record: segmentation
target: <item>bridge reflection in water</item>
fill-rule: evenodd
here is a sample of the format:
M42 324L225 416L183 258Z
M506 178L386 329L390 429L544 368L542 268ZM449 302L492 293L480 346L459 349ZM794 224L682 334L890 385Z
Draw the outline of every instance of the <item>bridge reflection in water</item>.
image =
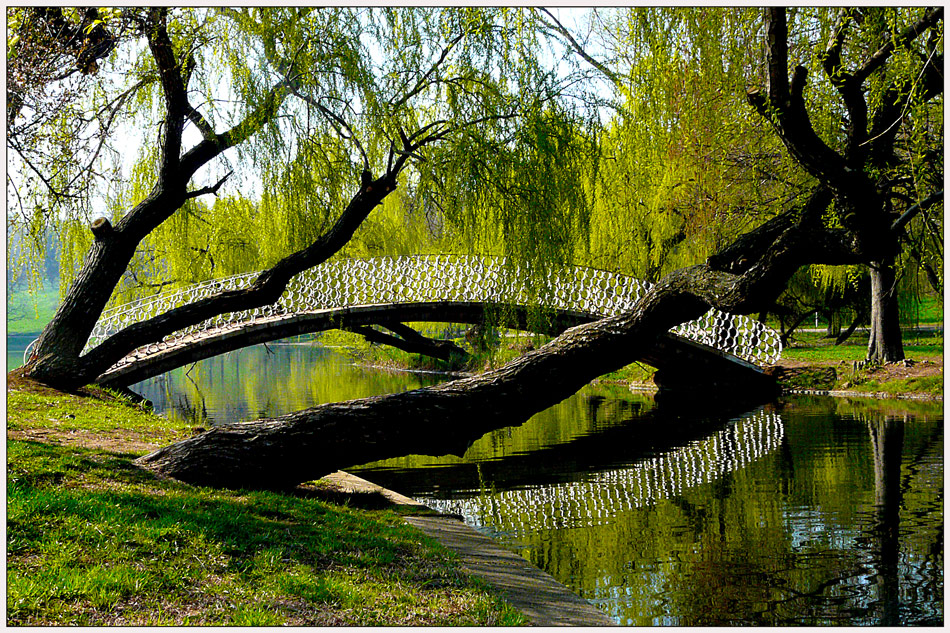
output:
M477 491L471 495L445 499L427 498L420 495L420 500L437 511L464 516L467 522L486 531L520 534L542 529L560 529L604 524L619 513L678 496L690 488L712 482L753 462L779 448L784 436L784 428L780 414L760 410L734 420L725 428L704 438L635 463L629 467L593 472L582 481L554 483L542 487L530 486L500 491Z

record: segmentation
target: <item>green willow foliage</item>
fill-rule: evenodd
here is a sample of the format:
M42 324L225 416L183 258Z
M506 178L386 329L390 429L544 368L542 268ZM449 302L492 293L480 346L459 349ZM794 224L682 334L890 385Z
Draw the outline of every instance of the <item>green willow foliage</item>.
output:
M605 46L613 54L621 106L603 134L602 162L592 222L589 260L594 266L623 270L651 282L678 267L698 263L737 235L762 221L776 204L795 195L801 178L776 138L755 117L744 100L746 88L759 79L754 75L760 67L761 13L753 10L635 8L599 13L605 34Z
M531 270L540 294L550 264L585 264L627 273L652 281L676 268L699 262L721 246L795 202L810 183L771 130L746 102L747 89L765 84L762 10L738 8L622 8L585 11L574 32L587 34L581 43L614 74L609 81L572 51L534 10L517 8L258 8L173 9L170 30L179 58L195 57L190 99L219 132L259 109L267 125L195 177L194 189L234 172L217 197L193 199L144 242L115 301L205 279L262 269L311 242L328 228L355 192L364 167L377 176L384 170L391 144L407 133L442 120L454 132L423 149L400 178L400 186L366 221L339 256L450 252L502 256ZM52 227L62 235L64 282L92 240L86 224L99 214L116 219L151 190L154 178L161 95L151 55L130 30L122 38L99 74L80 81L81 95L44 120L46 135L36 143L55 184L72 173L83 174L69 197L53 195L29 168L13 166L16 209L8 212L12 229L38 234ZM841 100L820 65L841 8L794 8L789 11L789 62L810 69L807 96L812 123L820 136L834 148L844 143ZM909 205L942 182L942 96L926 104L912 97L897 145L898 160L883 167ZM921 8L862 8L842 52L845 66L853 66L920 14ZM919 257L902 256L908 273L926 262L942 278L942 209L915 218L908 228ZM906 69L942 48L942 37L896 51L885 72L869 81L868 103L873 108L892 79L916 80ZM820 293L852 290L867 271L853 267L812 267L807 276ZM120 128L105 128L95 116L77 138L76 116L115 105ZM272 86L288 76L294 89L275 109L267 105ZM83 171L96 145L76 139L103 137L94 170ZM186 129L186 146L200 136ZM908 288L918 275L908 274L902 282Z
M168 29L178 59L193 67L188 98L218 133L247 120L265 122L258 131L197 174L190 188L208 187L231 173L219 195L194 198L144 240L113 302L212 277L260 269L315 241L332 223L359 188L361 171L383 174L392 147L401 148L400 136L426 128L446 135L420 149L400 178L398 190L372 215L342 255L441 250L503 254L529 264L566 259L585 230L591 204L587 185L596 169L596 113L572 92L581 80L556 70L532 10L499 8L252 8L171 9ZM70 170L85 179L87 187L73 199L14 178L10 185L23 199L23 215L41 219L63 235L63 271L74 271L89 244L88 221L103 215L115 222L154 187L163 102L155 65L143 39L130 32L103 63L99 74L82 78L80 94L46 124L54 126L80 112L122 111L121 127L86 126L82 131L102 142L98 155L75 143L63 145L75 154ZM185 150L199 140L202 132L193 126L185 129ZM41 174L46 166L41 153L31 157ZM20 164L10 172L29 176L30 169ZM272 89L283 79L290 87L276 93ZM19 223L15 229L29 231L32 224Z

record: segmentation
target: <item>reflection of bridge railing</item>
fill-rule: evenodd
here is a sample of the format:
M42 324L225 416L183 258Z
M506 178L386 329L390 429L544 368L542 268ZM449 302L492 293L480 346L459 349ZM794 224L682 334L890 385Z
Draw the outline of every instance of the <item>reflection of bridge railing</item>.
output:
M549 275L545 292L532 291L524 281L528 278L517 267L507 268L501 259L453 256L407 256L364 259L344 259L327 262L295 277L277 303L257 309L220 315L168 337L172 338L261 317L352 306L431 301L458 301L539 305L550 308L586 312L596 316L611 316L632 308L650 285L627 276L590 268L566 268ZM701 318L675 328L672 332L755 363L774 363L782 352L779 338L774 331L747 317L711 310ZM199 283L177 291L163 293L115 307L105 312L97 323L86 346L86 351L124 327L221 291L250 287L259 272Z
M683 494L687 489L714 481L728 473L737 471L779 447L784 434L784 427L779 414L760 411L735 421L726 428L706 438L624 468L592 473L582 481L500 491L477 493L471 497L447 499L420 499L427 505L441 512L461 515L476 526L491 526L497 531L520 533L542 529L557 529L604 524L615 514Z

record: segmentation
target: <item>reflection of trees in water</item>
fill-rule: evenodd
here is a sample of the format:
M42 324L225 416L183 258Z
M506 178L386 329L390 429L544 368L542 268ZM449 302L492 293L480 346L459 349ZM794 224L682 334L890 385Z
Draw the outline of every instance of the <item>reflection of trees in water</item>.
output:
M903 417L863 415L864 421L831 418L831 424L865 430L863 447L859 433L843 446L828 445L850 456L840 467L854 469L859 452L868 453L867 473L831 473L827 476L845 492L841 499L858 509L851 521L842 522L834 506L817 503L819 496L809 502L794 494L783 500L778 524L730 535L733 542L703 534L701 560L671 574L666 586L676 612L685 614L677 623L688 625L899 625L942 624L942 492L942 424L921 421L908 432ZM784 448L775 454L774 473L797 471L800 476L806 471L829 467L828 454L815 450L809 461L800 458L808 453L799 450L799 463L792 465L793 450ZM822 477L806 479L811 485ZM776 493L783 488L776 481Z
M879 623L886 626L900 625L899 572L898 568L900 544L899 533L902 495L901 484L901 466L903 447L904 425L902 420L879 419L868 424L874 460L874 524L871 532L876 546L877 569L876 582L879 591L877 603L880 609Z
M191 367L175 370L133 386L133 390L152 401L159 412L170 411L182 418L197 421L204 425L213 425L220 422L238 422L264 417L270 417L324 403L405 390L434 382L431 377L407 374L395 376L382 372L366 372L352 366L349 361L321 347L305 345L271 345L249 347L198 362Z
M528 558L626 625L841 625L938 624L942 616L942 425L926 418L913 422L864 411L859 419L830 412L826 415L798 417L793 407L787 410L794 423L770 448L768 459L753 460L701 486L681 487L689 460L677 471L669 467L673 450L664 458L667 498L626 510L604 490L616 485L638 491L636 479L615 485L591 475L583 483L600 483L584 488L553 485L543 495L529 490L489 491L481 498L468 497L469 508L445 507L470 513Z

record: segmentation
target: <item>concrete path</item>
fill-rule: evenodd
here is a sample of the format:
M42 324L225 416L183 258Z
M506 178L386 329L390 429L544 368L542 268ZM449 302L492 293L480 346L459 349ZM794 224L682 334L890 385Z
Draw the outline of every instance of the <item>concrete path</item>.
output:
M434 514L428 507L414 500L347 473L341 471L325 477L344 490L362 493L374 492L384 496L396 505L419 508L421 514L405 516L407 522L459 554L462 566L500 591L506 601L528 617L534 626L614 626L614 622L602 612L520 556L500 546L490 538L473 529L454 517Z
M463 566L473 574L482 578L501 591L505 600L528 617L534 626L611 626L615 623L603 613L559 583L552 577L516 554L497 545L493 540L454 518L441 516L408 516L405 520L459 554Z

